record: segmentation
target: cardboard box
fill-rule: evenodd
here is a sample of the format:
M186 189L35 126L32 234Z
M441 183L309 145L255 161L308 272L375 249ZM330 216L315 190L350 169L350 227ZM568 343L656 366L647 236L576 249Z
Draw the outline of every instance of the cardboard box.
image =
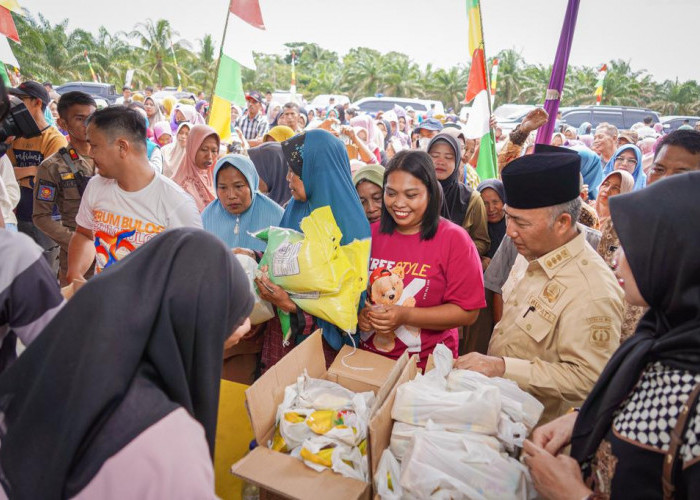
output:
M347 357L353 350L348 346L343 347L328 370L326 370L321 331L317 331L270 369L246 391L246 402L255 437L259 446L231 467L233 474L283 498L300 499L316 499L320 497L350 499L370 499L371 484L345 477L328 470L320 473L306 466L303 462L288 455L271 450L266 446L274 435L276 414L279 405L283 400L285 388L295 382L305 369L310 377L333 381L355 392L373 391L376 397L370 413L368 448L370 471L374 471L384 448L388 445L391 430L390 405L388 420L384 417L375 418L394 389L409 363L407 353L395 361L376 354L358 349L353 356ZM357 370L352 368L371 368L371 370ZM379 434L375 440L373 430ZM383 437L387 431L389 437Z

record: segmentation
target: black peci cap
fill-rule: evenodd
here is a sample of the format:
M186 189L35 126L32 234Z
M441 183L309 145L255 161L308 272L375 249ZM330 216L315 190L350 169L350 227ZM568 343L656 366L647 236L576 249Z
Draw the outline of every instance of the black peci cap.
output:
M571 201L580 195L580 156L572 151L565 153L554 152L550 153L530 154L516 159L509 163L503 170L501 176L505 189L506 205L518 209L531 209L552 206Z

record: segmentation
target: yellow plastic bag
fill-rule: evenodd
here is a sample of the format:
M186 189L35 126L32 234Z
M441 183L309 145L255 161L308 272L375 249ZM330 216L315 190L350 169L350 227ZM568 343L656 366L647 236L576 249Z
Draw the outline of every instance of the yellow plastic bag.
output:
M342 235L330 208L326 206L316 209L299 223L304 234L292 230L274 227L258 232L255 236L268 242L267 249L260 263L260 267L267 266L270 280L287 291L294 302L306 312L339 327L343 331L354 333L357 326L357 312L360 296L367 286L367 273L370 250L370 240L356 240L347 245L340 246Z

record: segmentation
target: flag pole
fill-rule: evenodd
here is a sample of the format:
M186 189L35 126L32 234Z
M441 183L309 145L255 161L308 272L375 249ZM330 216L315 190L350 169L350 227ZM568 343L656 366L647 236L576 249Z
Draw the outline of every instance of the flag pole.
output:
M490 151L496 171L497 179L500 173L498 168L497 157L495 147L495 134L490 122L493 111L492 110L492 101L490 96L487 100L489 117L489 132L492 146ZM484 69L486 69L486 58L485 41L483 29L483 21L480 0L477 0L479 14L480 36L483 47ZM486 88L490 95L490 90L489 72L484 70Z
M215 76L209 97L209 101L213 103L213 99L219 74L219 68L221 60L223 53L223 48L226 36L230 15L230 4L227 12L226 19L224 29L220 46L219 56L217 60L216 68L215 72Z

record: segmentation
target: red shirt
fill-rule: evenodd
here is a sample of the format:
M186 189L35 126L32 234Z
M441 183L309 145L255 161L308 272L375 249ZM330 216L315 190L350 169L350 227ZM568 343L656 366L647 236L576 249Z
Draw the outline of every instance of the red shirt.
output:
M382 266L396 274L399 268L403 269L403 289L400 297L395 293L392 303L412 307L431 307L449 303L455 304L465 310L485 308L483 273L479 255L472 240L463 228L441 217L436 235L431 240L421 241L420 234L404 235L396 231L391 235L380 233L379 222L372 225L372 242L369 273ZM439 331L402 326L395 332L395 338L377 335L372 332L362 334L362 347L394 359L399 357L406 349L410 353L419 353L421 368L437 343L444 343L452 350L454 357L458 355L458 328ZM383 299L385 303L393 294L385 294Z

